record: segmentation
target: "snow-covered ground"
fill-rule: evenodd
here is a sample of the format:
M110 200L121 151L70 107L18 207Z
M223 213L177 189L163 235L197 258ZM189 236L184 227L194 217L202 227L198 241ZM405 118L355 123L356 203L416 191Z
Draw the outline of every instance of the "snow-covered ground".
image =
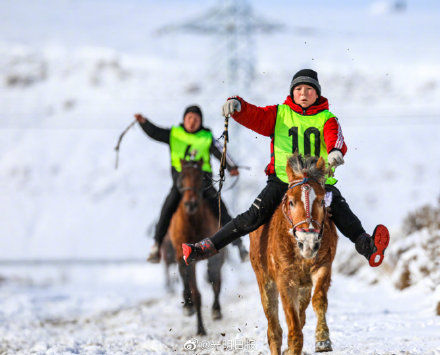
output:
M226 48L220 38L177 33L157 37L155 29L197 16L216 4L214 0L169 1L133 0L36 2L27 0L0 1L0 261L7 259L74 258L143 259L152 240L144 236L156 219L162 202L170 186L168 147L150 141L137 126L122 141L119 170L114 170L115 155L113 149L120 132L131 122L133 113L141 112L163 127L179 122L185 106L195 103L202 105L206 123L219 137L223 124L219 108L230 93L220 69ZM439 194L440 60L440 4L433 0L407 1L406 11L393 12L392 1L299 2L253 1L254 11L286 26L282 33L255 36L257 61L254 84L238 93L258 106L284 102L293 73L304 66L318 70L323 92L342 125L349 150L344 165L337 170L340 189L369 232L380 222L398 234L405 214L426 203L433 203ZM0 353L115 353L182 352L184 344L194 336L195 319L182 317L179 295L165 295L161 267L136 263L101 266L0 266ZM440 353L440 321L433 310L432 296L421 281L402 292L394 289L392 274L363 267L356 277L349 278L336 273L330 295L329 320L335 353L425 354ZM222 293L224 320L211 322L208 309L211 293L200 272L200 283L203 287L204 313L209 342L252 340L257 352L266 353L266 324L251 266L232 263L225 265L226 281ZM224 193L233 215L247 208L266 182L263 171L269 157L269 139L241 130L232 122L230 152L240 164L252 167L250 171L244 171L236 190ZM351 260L352 245L341 236L336 270L358 267L357 259ZM314 319L312 311L305 329L305 351L312 352Z
M20 279L1 286L0 291L0 340L0 353L20 353L59 354L63 353L100 354L128 353L133 354L158 353L183 353L196 340L196 353L243 353L245 345L253 353L267 354L266 334L267 324L259 299L258 287L249 264L238 264L230 262L224 266L225 281L221 296L223 320L213 321L210 315L212 293L210 285L204 281L205 264L198 265L199 287L202 293L203 313L207 336L196 336L196 316L186 317L182 313L180 286L174 295L166 294L158 274L162 273L161 266L144 265L93 267L74 267L48 276L44 279L38 278L39 269L33 271L34 279ZM335 354L440 354L440 317L434 317L424 294L416 289L404 292L396 292L388 281L370 287L361 280L336 275L329 296L328 322ZM316 319L310 305L304 332L305 338L304 349L306 353L314 353L314 331ZM283 316L281 316L284 337L283 342L285 349L287 332Z

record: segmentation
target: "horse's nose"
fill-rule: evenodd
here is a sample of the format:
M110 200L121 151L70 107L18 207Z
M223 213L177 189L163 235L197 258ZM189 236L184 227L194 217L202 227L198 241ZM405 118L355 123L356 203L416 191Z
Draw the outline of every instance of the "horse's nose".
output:
M305 245L301 242L298 242L298 245L301 250L303 250L304 246Z
M197 202L195 201L187 201L184 203L185 207L186 208L188 213L194 213L197 207Z
M315 253L319 250L320 246L320 242L315 242L314 246L313 247L313 252Z

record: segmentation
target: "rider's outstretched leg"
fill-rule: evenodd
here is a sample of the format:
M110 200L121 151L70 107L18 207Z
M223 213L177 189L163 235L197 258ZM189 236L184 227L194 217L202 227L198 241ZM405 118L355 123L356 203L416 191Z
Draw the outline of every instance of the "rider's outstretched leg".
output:
M207 202L209 207L217 219L219 218L219 214L218 193L216 189L211 185L204 187L204 196ZM222 227L229 223L232 219L224 203L222 198L220 201L220 223ZM241 261L243 262L247 260L249 254L246 248L243 244L241 239L239 238L232 241L232 244L238 248Z
M216 233L211 237L205 239L198 243L192 244L183 244L184 259L187 264L197 260L205 259L217 253L219 250L235 240L255 230L270 219L278 206L281 202L284 195L289 185L280 180L274 175L270 175L266 186L258 196L247 211L239 215L226 224Z
M357 216L352 211L338 189L332 185L326 185L325 187L326 191L332 193L332 201L330 206L332 219L339 231L353 242L358 253L364 256L369 262L370 266L375 267L379 266L382 262L384 257L384 252L389 243L390 238L388 230L384 225L378 225L371 236L366 232Z

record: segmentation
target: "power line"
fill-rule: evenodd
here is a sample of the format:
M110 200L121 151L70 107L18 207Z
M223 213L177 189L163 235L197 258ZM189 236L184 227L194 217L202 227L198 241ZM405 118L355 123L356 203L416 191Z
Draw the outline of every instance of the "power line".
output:
M156 33L160 35L164 35L175 32L182 33L190 33L213 36L217 47L213 52L222 53L225 60L224 64L216 67L217 71L221 71L226 81L229 92L236 92L244 89L249 88L254 78L255 70L257 60L256 56L254 34L259 33L269 34L280 30L284 27L280 24L270 22L261 17L254 14L252 6L248 0L226 0L224 1L219 1L218 5L201 15L185 21L179 24L168 25L158 29Z

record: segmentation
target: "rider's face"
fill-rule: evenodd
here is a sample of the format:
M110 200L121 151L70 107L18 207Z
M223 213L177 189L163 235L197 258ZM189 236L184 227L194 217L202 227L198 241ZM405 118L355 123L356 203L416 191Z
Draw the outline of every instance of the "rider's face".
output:
M303 108L306 108L310 106L317 100L318 96L318 95L316 91L312 86L304 84L300 84L293 89L293 98L295 103L299 105Z
M183 123L184 127L188 132L193 133L197 131L200 128L201 124L201 117L197 113L189 112L184 116L184 120Z

